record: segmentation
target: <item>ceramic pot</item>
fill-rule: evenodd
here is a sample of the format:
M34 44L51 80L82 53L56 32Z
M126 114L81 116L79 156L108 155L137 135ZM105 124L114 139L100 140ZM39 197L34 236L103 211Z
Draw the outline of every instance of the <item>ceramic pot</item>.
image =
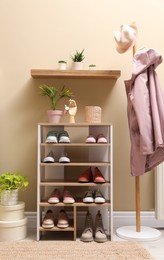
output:
M18 201L18 190L3 190L1 193L1 205L6 206L8 206L17 205Z
M83 64L84 66L83 62L73 62L72 65L72 70L83 70Z
M61 119L61 117L63 113L63 111L61 110L49 110L47 111L48 121L51 123L59 123Z
M67 63L62 62L64 63L59 62L58 65L58 69L61 70L66 70L67 68Z

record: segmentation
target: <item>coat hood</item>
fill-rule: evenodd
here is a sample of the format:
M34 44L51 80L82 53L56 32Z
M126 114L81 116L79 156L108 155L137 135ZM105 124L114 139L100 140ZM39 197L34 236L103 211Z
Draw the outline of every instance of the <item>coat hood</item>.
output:
M136 53L133 58L133 67L132 78L134 78L138 75L144 71L149 67L152 65L153 65L154 69L161 63L162 63L162 58L161 54L157 51L153 49L149 49L143 48L136 52Z

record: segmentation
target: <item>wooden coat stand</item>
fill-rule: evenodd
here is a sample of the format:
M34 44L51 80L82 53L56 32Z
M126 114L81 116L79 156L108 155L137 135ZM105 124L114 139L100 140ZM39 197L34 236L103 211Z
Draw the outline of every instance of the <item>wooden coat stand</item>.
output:
M129 226L121 227L116 230L116 234L120 237L124 239L142 241L151 241L158 240L161 236L161 232L153 228L148 227L144 226L141 226L140 215L140 176L135 176L135 191L136 209L136 226ZM136 51L136 43L133 47L133 56L135 55ZM132 24L136 27L135 23Z

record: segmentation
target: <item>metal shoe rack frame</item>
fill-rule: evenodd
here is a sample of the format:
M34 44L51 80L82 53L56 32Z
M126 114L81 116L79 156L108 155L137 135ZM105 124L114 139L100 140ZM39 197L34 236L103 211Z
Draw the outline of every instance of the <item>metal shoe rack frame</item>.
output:
M97 210L101 210L104 228L108 234L109 240L113 240L113 128L111 124L89 124L85 123L63 124L40 123L38 126L38 142L37 191L37 240L45 239L46 235L51 233L51 239L56 239L52 235L58 232L72 232L73 241L77 239L78 228L77 228L81 221L81 213L85 212L86 213L89 208L92 214L94 220ZM55 222L55 227L50 229L42 228L42 220L45 213L48 209L52 209L55 213L55 219L57 219L57 213L61 207L65 209L69 217L72 221L69 227L64 229L58 228ZM61 201L57 204L49 204L47 201L48 197L54 188L64 189L65 188L69 190L72 189L74 190L73 194L75 199L75 204L65 204ZM93 182L85 183L79 183L78 178L84 170L91 166L94 173L94 168L98 167L106 179L106 183L102 184L97 184ZM72 143L64 144L59 143L55 144L46 144L45 142L47 133L51 130L55 130L57 131L66 130L69 134ZM83 203L82 201L84 190L91 189L96 189L99 188L106 199L105 204ZM108 141L106 144L97 144L99 143L89 144L85 143L86 138L90 133L96 137L99 133L103 133ZM43 163L42 160L51 149L54 153L55 157L55 163ZM68 154L68 158L72 159L70 163L59 163L58 159L63 152ZM83 223L85 220L83 217Z

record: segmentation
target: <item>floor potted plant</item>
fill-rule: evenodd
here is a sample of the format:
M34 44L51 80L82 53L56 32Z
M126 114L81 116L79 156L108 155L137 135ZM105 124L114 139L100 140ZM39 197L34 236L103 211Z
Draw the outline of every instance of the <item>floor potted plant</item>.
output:
M61 90L54 86L50 86L46 84L43 84L39 86L40 90L40 95L47 96L49 97L51 104L51 110L47 110L48 121L51 123L59 123L63 112L62 110L57 110L56 108L59 101L64 98L71 98L73 97L73 93L69 90L64 88L63 86Z
M72 65L72 69L75 70L82 70L83 68L83 62L82 62L85 58L84 53L84 49L80 52L76 51L75 54L72 55L71 58L73 62Z
M8 172L0 175L0 196L1 200L0 201L1 205L7 206L16 205L18 202L18 191L27 187L29 183L26 178L26 176L24 176L21 174L17 172L15 173L8 173Z

